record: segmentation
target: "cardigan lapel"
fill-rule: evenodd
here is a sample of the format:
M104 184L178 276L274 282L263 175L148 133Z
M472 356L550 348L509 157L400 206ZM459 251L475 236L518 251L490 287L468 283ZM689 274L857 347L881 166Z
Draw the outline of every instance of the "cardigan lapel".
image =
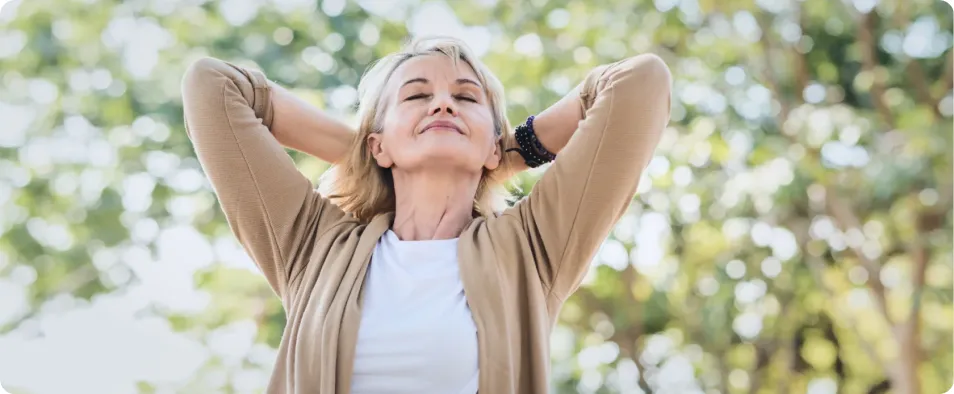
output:
M336 394L349 394L351 387L351 383L354 367L355 352L361 317L361 304L363 300L363 286L372 253L381 237L390 227L393 220L393 214L383 214L375 217L366 227L361 235L348 271L356 274L352 286L342 286L339 290L340 294L347 297L345 308L340 327L338 349L336 360L329 361L337 364Z
M461 280L463 284L466 299L477 329L478 345L479 387L485 390L504 387L514 387L511 373L514 369L512 352L508 340L511 328L507 326L508 322L497 317L502 314L499 309L507 307L503 297L504 290L501 285L496 255L491 247L479 248L478 245L492 246L485 219L477 218L462 232L459 244L458 259Z

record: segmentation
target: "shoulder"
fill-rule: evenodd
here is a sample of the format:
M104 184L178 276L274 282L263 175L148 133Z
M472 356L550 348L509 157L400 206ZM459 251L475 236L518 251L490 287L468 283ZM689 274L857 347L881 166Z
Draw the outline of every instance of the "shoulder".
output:
M532 254L528 253L531 249L528 242L530 238L521 220L513 213L506 210L499 212L495 212L492 217L482 217L474 218L461 234L462 247L469 248L464 250L486 257L495 256L496 260L506 265L513 265L517 262L532 258Z

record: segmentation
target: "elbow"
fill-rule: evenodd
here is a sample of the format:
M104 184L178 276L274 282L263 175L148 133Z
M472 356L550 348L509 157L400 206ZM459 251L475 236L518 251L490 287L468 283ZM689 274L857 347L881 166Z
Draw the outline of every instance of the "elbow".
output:
M648 53L635 56L625 61L633 63L630 67L637 73L641 74L655 81L659 81L668 87L671 83L672 78L670 69L663 59L659 55Z
M662 58L654 54L641 54L621 61L613 65L604 73L602 86L615 86L623 93L629 95L643 95L657 102L665 102L668 109L671 94L672 76L670 69Z
M181 88L184 100L190 97L198 94L202 94L215 84L214 82L224 75L227 64L221 60L210 57L203 57L191 63L186 69L181 82Z
M181 91L183 99L183 105L187 111L191 108L196 108L204 103L222 103L226 96L242 101L243 105L250 107L258 118L262 119L266 126L270 128L271 120L271 110L267 79L261 72L237 66L225 61L210 57L203 57L191 63L187 68L181 81Z
M220 79L222 75L221 68L225 63L220 60L208 57L204 57L193 62L187 67L182 77L180 89L182 104L186 125L185 130L190 139L194 138L192 124L196 116L205 112L212 106L222 106L219 103L223 100Z
M662 99L668 102L671 96L672 82L672 77L671 70L662 58L654 54L644 54L639 67L640 72L645 74L646 78L650 81L649 85L653 91L652 93L656 94Z
M615 70L607 70L604 86L614 86L619 95L625 97L624 101L631 103L633 112L645 114L648 126L644 131L660 134L669 122L671 113L672 75L669 68L663 59L654 54L641 54L622 61L614 65Z
M216 58L205 56L194 61L186 68L186 76L196 76L221 69L225 66L225 62Z
M599 97L612 96L621 97L624 101L636 106L635 112L643 113L647 111L660 119L664 119L664 124L668 122L671 105L672 74L669 68L662 58L654 54L641 54L620 61L599 67L593 71L584 83L584 89L581 96L585 110L593 106Z

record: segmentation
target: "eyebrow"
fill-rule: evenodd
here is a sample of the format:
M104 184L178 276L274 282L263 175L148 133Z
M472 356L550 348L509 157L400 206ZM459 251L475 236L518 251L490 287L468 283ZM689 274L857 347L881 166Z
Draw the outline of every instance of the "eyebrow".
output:
M455 81L458 85L467 84L471 84L479 88L483 87L477 82L473 80L466 78L459 78ZM431 82L425 78L414 78L403 82L402 87L409 84L416 83L422 83L426 84Z

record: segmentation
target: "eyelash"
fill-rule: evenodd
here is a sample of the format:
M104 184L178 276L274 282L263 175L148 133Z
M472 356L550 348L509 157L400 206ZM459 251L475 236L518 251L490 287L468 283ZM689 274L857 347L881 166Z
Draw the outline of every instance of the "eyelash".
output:
M417 95L413 95L406 98L405 101L409 101L419 99L426 98L430 96L431 95L423 94L415 94ZM477 103L477 100L468 96L460 95L455 95L454 98L461 100L468 101L473 103Z

